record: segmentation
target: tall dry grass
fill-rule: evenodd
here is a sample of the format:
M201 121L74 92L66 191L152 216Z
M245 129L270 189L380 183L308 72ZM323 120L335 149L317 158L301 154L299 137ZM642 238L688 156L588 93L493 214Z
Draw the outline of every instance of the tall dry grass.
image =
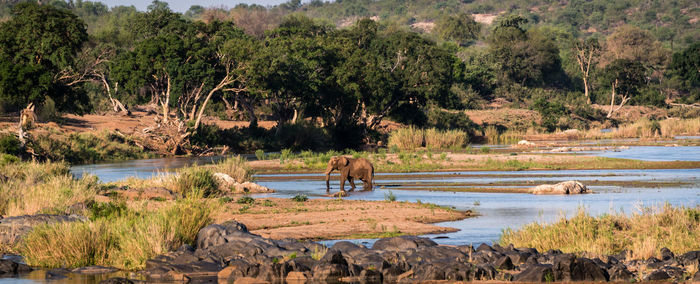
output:
M424 130L411 126L410 127L398 129L392 132L389 137L388 144L389 147L396 147L405 150L409 150L419 148L423 146L424 140Z
M232 177L237 182L241 183L253 180L253 172L250 167L246 164L246 160L240 156L236 155L238 156L231 157L217 163L212 166L213 171L223 173L228 175Z
M65 213L70 206L79 203L86 204L93 200L99 188L99 184L97 178L93 176L87 176L77 180L70 174L68 166L64 163L48 162L44 163L28 162L17 162L0 165L0 172L9 178L6 182L0 184L0 215L13 216L42 213Z
M608 132L604 132L600 129L592 129L586 132L585 137L591 139L635 138L671 138L676 136L691 135L696 135L700 134L700 118L693 118L685 119L671 118L659 121L654 121L644 118L633 123L622 125Z
M531 247L543 251L551 249L559 249L565 252L577 253L588 252L601 255L615 254L625 250L630 250L634 258L645 258L658 255L661 248L666 247L676 253L681 253L700 249L700 208L673 207L667 204L661 208L642 208L639 212L629 216L618 213L594 217L582 209L571 219L561 218L553 224L537 223L528 224L519 230L505 229L499 242L503 245L513 244L517 247Z
M521 140L526 135L523 132L509 129L501 133L495 126L487 126L484 130L484 136L490 144L512 144L517 142ZM529 128L527 134L532 134Z
M468 135L466 132L459 130L448 130L444 131L432 128L425 130L425 146L430 149L453 149L460 148L464 147L467 143L468 139Z
M183 244L193 244L198 231L211 222L211 215L217 203L193 200L182 200L168 206L152 211L145 209L127 212L121 215L102 218L87 222L61 223L38 227L25 236L19 250L29 265L51 268L58 267L78 267L92 265L111 266L128 270L136 270L145 268L145 261L157 255L176 249Z

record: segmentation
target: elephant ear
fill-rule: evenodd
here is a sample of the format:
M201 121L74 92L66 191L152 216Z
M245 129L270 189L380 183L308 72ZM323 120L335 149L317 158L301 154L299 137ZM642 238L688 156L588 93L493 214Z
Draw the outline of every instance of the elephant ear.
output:
M340 157L339 162L341 165L346 166L349 164L349 160L345 157Z

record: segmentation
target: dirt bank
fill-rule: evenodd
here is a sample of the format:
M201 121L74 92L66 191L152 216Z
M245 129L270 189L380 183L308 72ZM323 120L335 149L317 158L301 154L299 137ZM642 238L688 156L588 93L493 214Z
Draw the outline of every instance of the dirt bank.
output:
M244 224L254 233L267 238L278 239L290 238L305 239L371 238L400 235L418 235L425 234L455 232L457 229L432 225L433 223L463 219L475 215L471 212L462 212L429 204L421 204L405 202L367 201L336 199L314 199L303 202L297 202L289 199L271 198L256 199L253 204L238 204L234 202L227 203L224 210L214 216L215 222L221 222L229 220L235 220Z

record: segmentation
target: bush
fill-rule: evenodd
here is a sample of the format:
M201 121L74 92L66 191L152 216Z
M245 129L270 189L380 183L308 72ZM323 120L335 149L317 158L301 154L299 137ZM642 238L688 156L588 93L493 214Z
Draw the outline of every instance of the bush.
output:
M299 122L294 124L285 124L277 126L275 138L278 148L287 148L295 151L306 150L320 150L328 148L328 137L322 129L305 122Z
M21 143L17 137L11 134L6 134L8 135L4 135L0 136L0 153L3 153L15 156L20 156L22 152L21 145Z
M537 111L541 114L542 120L542 126L551 132L560 127L558 124L559 118L566 114L567 110L564 105L558 102L553 102L543 97L534 100L531 107L532 109Z
M390 133L389 137L388 146L408 150L418 148L423 146L424 140L424 130L416 128L412 126L408 126L410 127L398 129Z
M246 195L246 196L241 197L235 202L238 204L251 204L251 205L255 203L255 199L251 197Z
M245 159L240 156L235 156L226 159L215 164L213 166L214 171L226 174L232 177L236 182L241 183L253 180L252 179L252 171L247 164Z
M448 130L457 129L466 132L469 136L473 136L474 130L478 128L478 125L471 121L465 113L461 112L452 112L444 111L436 108L432 108L427 111L427 120L426 127L432 127L441 130Z
M298 194L291 198L293 201L300 202L304 202L308 201L308 196L307 196L303 194Z
M466 132L459 130L451 130L443 131L433 128L425 130L425 144L427 148L432 149L454 149L461 148L465 145L468 140L468 135Z
M205 198L217 196L221 194L218 187L218 183L210 170L196 166L194 167L184 168L178 172L178 175L175 181L175 189L185 197L192 198Z

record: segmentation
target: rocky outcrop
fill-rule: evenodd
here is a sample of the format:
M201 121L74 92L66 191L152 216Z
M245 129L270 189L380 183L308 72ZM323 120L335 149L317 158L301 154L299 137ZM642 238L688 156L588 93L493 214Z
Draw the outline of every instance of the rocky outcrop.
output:
M200 231L195 248L184 246L177 251L159 256L147 262L147 266L143 273L150 281L213 281L233 283L260 283L285 281L289 283L331 282L382 283L418 283L432 281L520 281L524 282L579 281L591 282L644 280L684 281L699 275L690 275L699 260L700 252L691 252L676 256L667 250L661 251L662 259L638 260L627 260L624 254L599 258L587 258L552 250L540 253L536 249L482 245L475 249L471 245L455 246L442 246L427 238L408 236L380 239L370 248L350 242L340 241L329 248L313 242L293 240L271 240L250 233L243 224L235 222L207 226Z
M580 182L576 181L565 181L552 185L548 184L540 185L529 190L533 194L582 194L588 192L588 188Z
M230 176L224 173L214 173L214 177L216 178L219 183L219 188L223 193L234 194L264 193L271 193L275 191L271 189L251 182L246 182L240 183Z
M9 246L13 246L25 235L33 228L40 225L51 224L62 222L82 222L87 220L87 218L76 215L61 215L39 214L37 215L30 215L7 217L0 220L0 244Z

